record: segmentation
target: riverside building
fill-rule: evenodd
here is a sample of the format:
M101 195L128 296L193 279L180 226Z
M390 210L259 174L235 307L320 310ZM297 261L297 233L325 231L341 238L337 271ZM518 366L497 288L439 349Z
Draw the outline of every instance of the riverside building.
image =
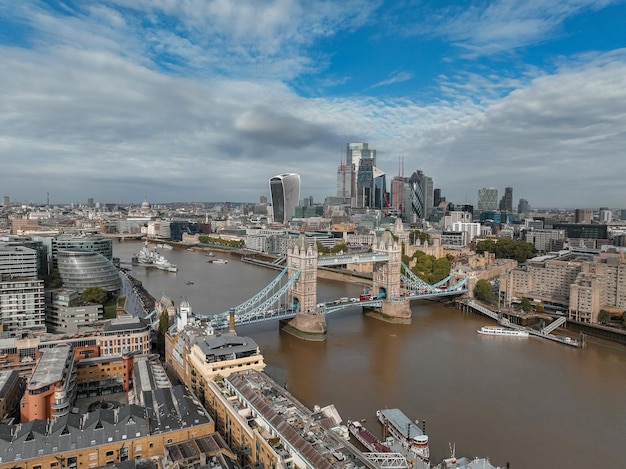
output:
M53 419L34 420L16 425L0 425L0 469L34 468L69 469L103 467L144 458L162 457L166 452L166 447L213 434L215 430L215 423L197 400L184 386L172 386L143 388L141 403L133 402L128 405L115 405L110 408L98 408L86 413L68 413ZM160 382L160 378L154 380L151 367L144 367L146 382Z
M72 336L57 334L35 334L31 331L21 330L15 333L13 337L6 337L0 338L0 370L17 370L23 375L31 374L39 359L42 351L63 344L68 344L77 356L84 358L104 357L109 359L131 353L142 354L149 354L151 347L150 334L151 328L148 322L135 317L125 316L113 319L100 321L90 327L82 328L80 332Z
M262 467L291 467L319 469L377 468L347 439L347 429L340 426L341 418L333 405L322 408L316 407L311 411L263 373L251 370L234 373L224 379L207 383L208 407L215 416L216 429L233 449L246 454L244 462Z

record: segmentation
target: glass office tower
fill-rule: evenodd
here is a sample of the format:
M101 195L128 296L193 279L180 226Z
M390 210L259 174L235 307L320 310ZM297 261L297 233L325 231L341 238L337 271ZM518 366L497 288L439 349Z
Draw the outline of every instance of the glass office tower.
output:
M272 177L269 182L271 200L273 209L274 219L275 223L287 224L295 214L295 210L300 200L300 175L293 173L285 173Z

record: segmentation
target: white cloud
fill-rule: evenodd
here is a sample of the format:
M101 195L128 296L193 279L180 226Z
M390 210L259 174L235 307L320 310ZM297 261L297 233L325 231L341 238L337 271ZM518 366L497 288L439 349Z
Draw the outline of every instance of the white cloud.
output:
M542 42L562 34L563 23L569 18L586 12L600 10L621 0L498 0L492 1L481 0L445 7L418 4L414 9L415 20L409 29L403 30L406 35L434 35L449 39L464 51L467 57L485 56L510 51L526 46ZM403 10L400 14L405 15L412 13Z
M405 71L400 71L402 72L397 72L393 73L390 77L371 86L374 87L373 88L392 85L393 84L408 81L413 78L413 73Z

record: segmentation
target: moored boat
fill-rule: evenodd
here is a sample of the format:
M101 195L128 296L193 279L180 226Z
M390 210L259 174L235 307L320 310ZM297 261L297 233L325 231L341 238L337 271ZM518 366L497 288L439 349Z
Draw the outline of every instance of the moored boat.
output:
M161 270L172 272L177 272L177 268L176 265L170 262L155 250L149 248L147 241L142 249L133 256L132 263L138 265L142 265L148 267L155 267Z
M513 329L497 326L484 326L477 330L478 334L497 336L522 337L529 337L529 332L527 331L517 329Z
M359 422L348 420L347 425L348 431L366 448L370 451L376 453L384 453L391 452L390 448L381 442L368 430Z
M410 420L401 410L395 408L393 409L383 409L376 412L377 417L386 430L386 432L399 442L405 449L415 456L428 463L430 457L428 444L429 440L428 437L418 425Z

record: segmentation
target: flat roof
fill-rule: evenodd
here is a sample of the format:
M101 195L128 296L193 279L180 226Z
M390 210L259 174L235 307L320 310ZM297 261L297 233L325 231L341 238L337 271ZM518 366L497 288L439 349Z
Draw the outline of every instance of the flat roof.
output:
M71 347L67 344L60 344L51 348L42 350L42 354L32 376L27 385L28 389L36 389L62 381L65 365L71 353Z

